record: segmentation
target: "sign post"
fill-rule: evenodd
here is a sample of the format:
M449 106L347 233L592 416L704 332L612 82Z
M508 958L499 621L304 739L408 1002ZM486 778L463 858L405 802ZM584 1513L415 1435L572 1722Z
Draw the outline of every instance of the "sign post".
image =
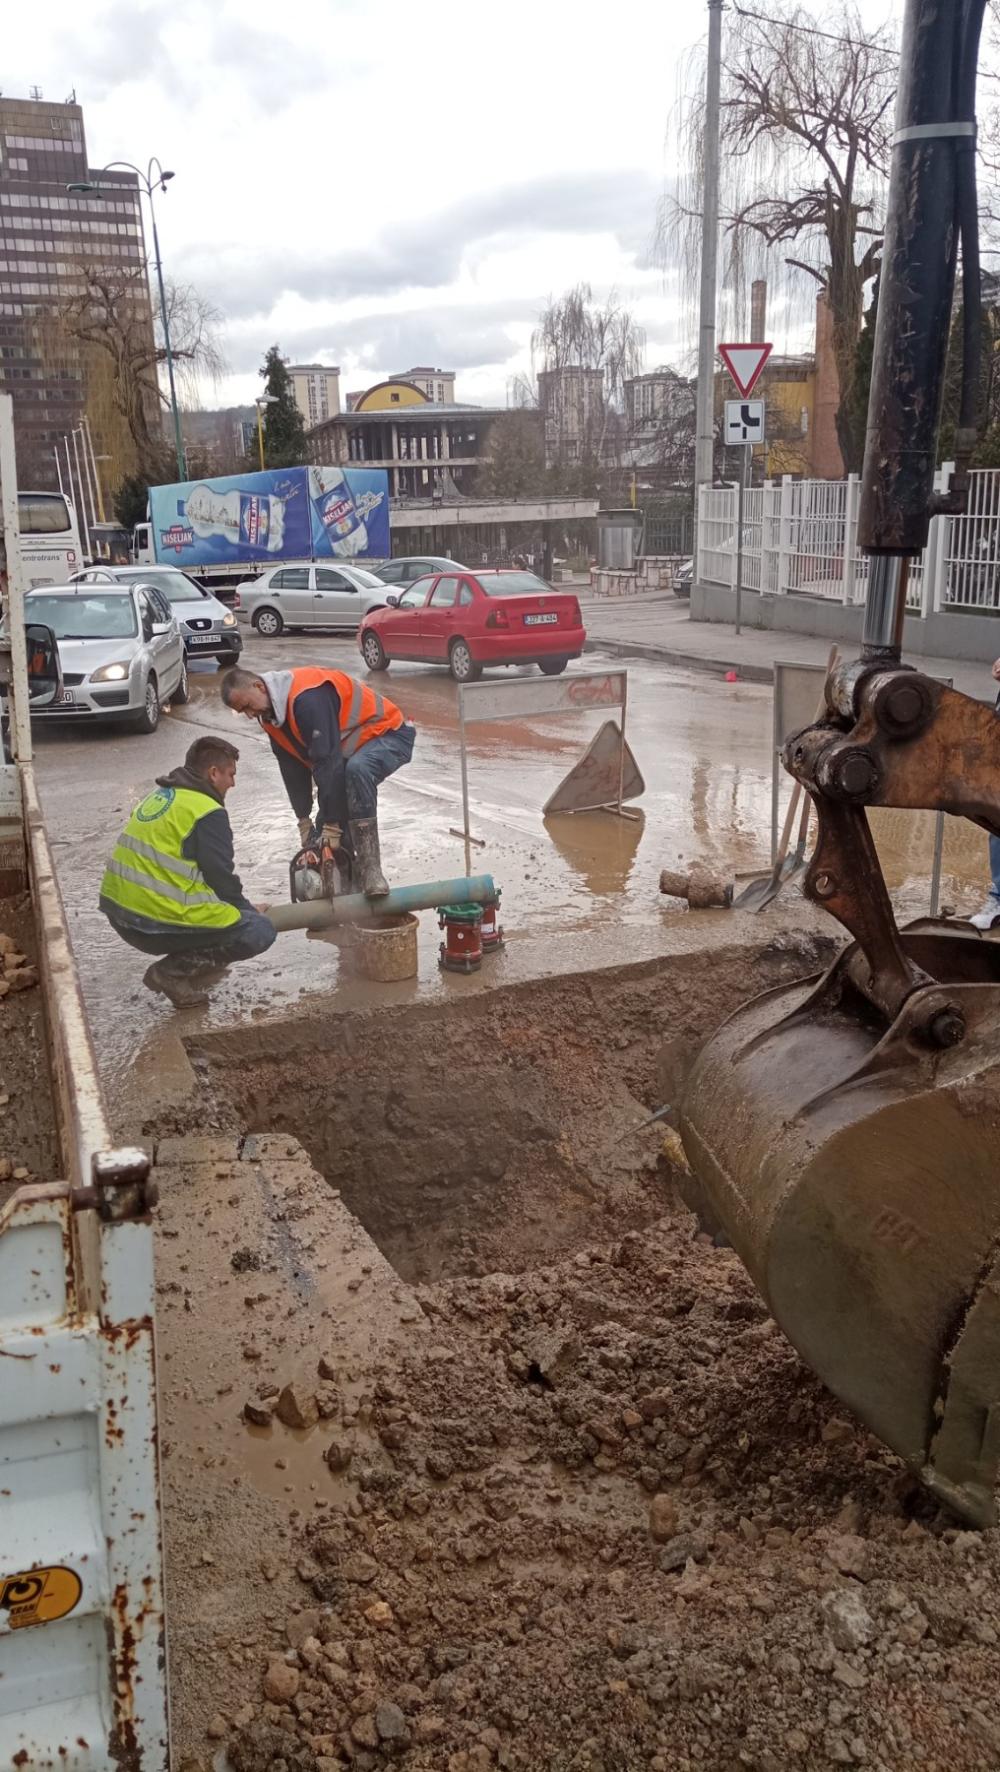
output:
M753 444L764 440L765 407L763 401L749 398L773 348L772 343L729 343L719 345L719 353L742 399L725 403L724 426L724 443L742 448L743 454L738 480L735 610L735 635L741 635L744 520L745 489L751 470Z

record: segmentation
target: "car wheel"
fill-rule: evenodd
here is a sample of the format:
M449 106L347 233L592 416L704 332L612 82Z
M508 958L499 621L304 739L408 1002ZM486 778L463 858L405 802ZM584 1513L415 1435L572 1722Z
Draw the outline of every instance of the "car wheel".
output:
M550 676L561 674L566 668L569 662L568 658L550 658L537 661L543 674Z
M475 681L481 676L482 666L473 659L467 642L463 639L452 640L449 650L449 667L454 680L459 683L467 683Z
M157 730L160 718L160 706L158 686L155 676L151 674L146 684L142 711L134 719L135 729L144 734L152 734Z
M364 635L361 648L362 654L365 664L369 671L376 672L384 671L388 668L389 660L380 640L374 631L367 631Z
M252 625L262 637L269 638L278 636L283 632L284 622L278 611L270 607L265 607L255 612L252 618Z
M181 675L177 685L171 696L171 703L177 705L186 705L189 700L189 684L186 657L182 661Z
M221 670L237 666L239 663L241 655L239 652L227 652L218 655L218 664Z

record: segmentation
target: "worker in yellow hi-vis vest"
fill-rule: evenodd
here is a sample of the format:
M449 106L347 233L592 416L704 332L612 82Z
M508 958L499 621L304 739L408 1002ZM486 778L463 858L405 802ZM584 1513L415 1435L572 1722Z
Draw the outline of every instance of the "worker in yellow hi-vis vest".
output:
M219 979L231 963L264 953L275 940L276 930L260 908L249 904L234 868L233 837L224 799L235 783L238 749L226 740L205 735L191 744L182 767L157 780L156 788L135 809L115 847L102 879L99 906L122 939L142 953L160 956L146 971L143 981L150 990L165 995L176 1008L205 1003L208 986Z

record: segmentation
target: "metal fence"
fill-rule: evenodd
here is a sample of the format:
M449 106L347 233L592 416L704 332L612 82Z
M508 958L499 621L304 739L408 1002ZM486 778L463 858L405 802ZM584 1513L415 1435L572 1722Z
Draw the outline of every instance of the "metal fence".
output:
M858 550L859 479L852 476L840 481L782 479L745 492L743 532L743 586L769 596L798 595L849 604L864 602L869 560ZM907 593L907 612L918 615L945 610L1000 614L1000 470L979 470L972 472L968 512L960 517L933 517L925 554L911 562ZM737 490L733 487L701 489L699 509L697 578L701 581L735 588L737 555ZM946 489L953 464L944 464L935 481L939 490Z

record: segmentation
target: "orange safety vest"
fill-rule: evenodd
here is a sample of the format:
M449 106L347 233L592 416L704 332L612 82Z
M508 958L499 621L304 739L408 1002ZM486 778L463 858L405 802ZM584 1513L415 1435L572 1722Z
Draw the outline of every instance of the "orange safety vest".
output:
M301 668L294 671L287 703L285 725L280 727L262 718L260 723L269 736L306 767L312 767L307 745L295 717L294 706L300 693L326 683L332 684L339 697L339 720L341 747L345 759L351 757L367 742L390 731L397 730L405 721L398 707L363 683L338 670L315 668Z

